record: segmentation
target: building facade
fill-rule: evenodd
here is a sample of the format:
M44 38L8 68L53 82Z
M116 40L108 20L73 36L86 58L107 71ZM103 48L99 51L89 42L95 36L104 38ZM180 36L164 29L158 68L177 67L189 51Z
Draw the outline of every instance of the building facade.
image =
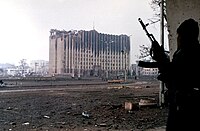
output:
M49 62L44 60L33 60L30 62L30 66L32 73L43 76L47 75L48 73Z
M126 35L115 35L99 33L95 30L87 31L82 30L78 31L62 31L54 29L51 29L49 39L49 73L52 75L71 75L72 77L77 76L79 77L83 75L83 76L88 75L103 76L107 77L121 72L126 72L129 66L130 62L130 37Z

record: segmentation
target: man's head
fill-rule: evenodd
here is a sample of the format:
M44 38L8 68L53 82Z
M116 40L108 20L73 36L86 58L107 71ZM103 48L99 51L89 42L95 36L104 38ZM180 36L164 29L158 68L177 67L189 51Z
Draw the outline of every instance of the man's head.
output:
M185 47L186 46L188 46L184 44L189 44L188 42L193 42L197 40L198 40L199 33L199 29L198 22L197 22L193 19L190 18L190 19L185 20L177 29L178 39L179 45L178 45L179 47L181 43L181 46L183 43Z

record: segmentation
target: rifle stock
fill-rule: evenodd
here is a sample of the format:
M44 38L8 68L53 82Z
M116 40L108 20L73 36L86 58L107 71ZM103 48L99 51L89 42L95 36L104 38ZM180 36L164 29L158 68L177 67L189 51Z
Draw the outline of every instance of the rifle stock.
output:
M139 61L138 64L138 66L148 68L158 68L158 63L156 62L151 62Z

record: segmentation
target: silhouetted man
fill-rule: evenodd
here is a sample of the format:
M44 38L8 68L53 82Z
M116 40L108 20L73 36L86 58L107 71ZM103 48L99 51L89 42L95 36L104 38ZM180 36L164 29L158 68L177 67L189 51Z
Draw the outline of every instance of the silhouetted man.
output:
M154 55L153 59L157 61L160 66L158 67L160 72L159 80L163 81L168 89L169 107L169 111L167 124L166 131L180 131L184 130L191 131L200 130L200 100L200 81L199 77L200 73L200 45L198 39L199 34L199 30L198 23L193 19L186 19L177 29L177 49L174 54L171 63L165 56L163 51L162 53L160 48L152 48Z

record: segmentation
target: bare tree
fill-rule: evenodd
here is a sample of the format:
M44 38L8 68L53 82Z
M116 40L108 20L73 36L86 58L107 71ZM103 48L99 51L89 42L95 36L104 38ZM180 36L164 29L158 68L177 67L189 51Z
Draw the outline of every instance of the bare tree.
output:
M21 69L21 73L23 76L25 72L24 72L26 68L28 65L26 61L26 59L22 59L21 61L20 59L19 66L20 71Z
M139 47L140 49L139 50L140 52L139 59L145 59L143 60L149 59L147 60L152 60L152 58L150 56L150 47L145 45L140 45Z
M155 23L156 23L160 21L161 13L160 9L161 7L161 0L151 0L151 1L150 5L153 10L155 13L153 18L149 19L149 22L150 20L152 24ZM166 11L166 0L164 0L163 7L164 5L163 10L164 8L164 14L163 15L164 17L166 22L167 22Z

